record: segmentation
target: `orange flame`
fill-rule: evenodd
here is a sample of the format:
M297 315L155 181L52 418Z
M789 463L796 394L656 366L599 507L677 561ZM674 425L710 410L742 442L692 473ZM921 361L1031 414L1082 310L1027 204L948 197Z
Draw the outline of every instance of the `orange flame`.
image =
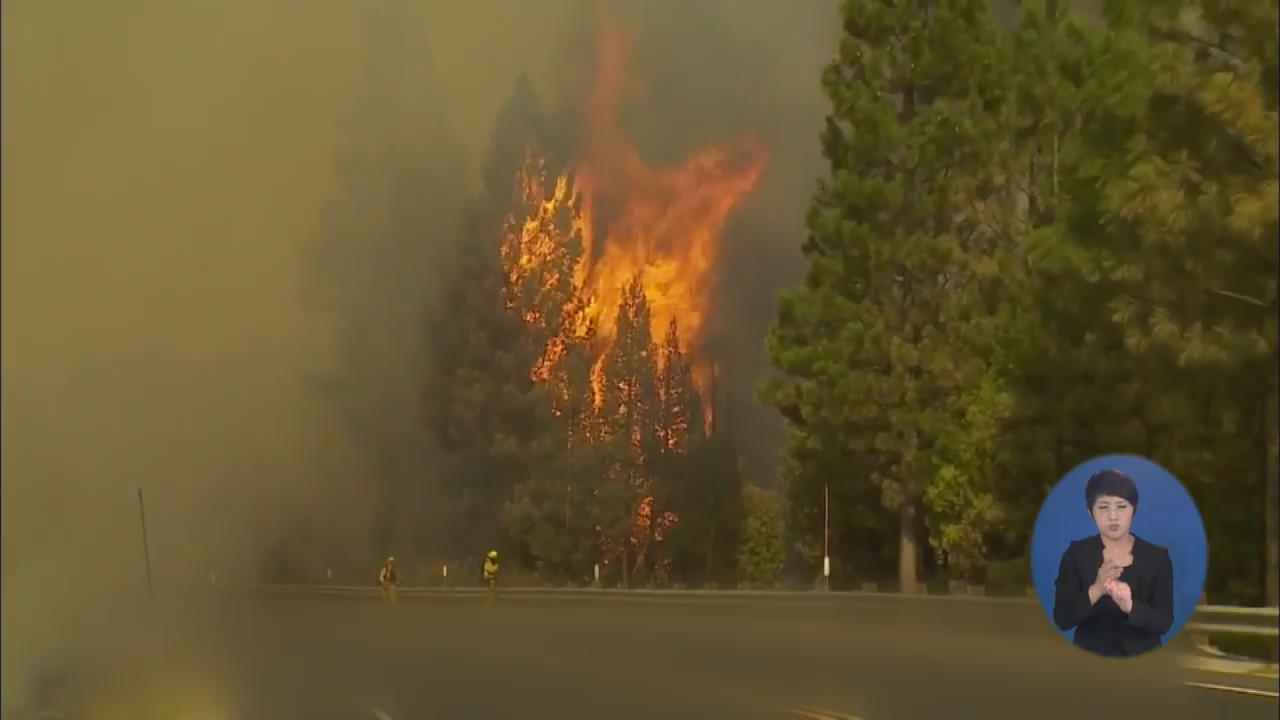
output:
M713 363L698 354L712 293L713 272L721 249L719 240L729 214L757 184L768 156L762 143L749 135L692 153L680 167L651 169L619 130L616 117L631 40L606 22L598 37L596 73L587 111L587 142L577 163L560 177L549 181L542 158L528 157L519 176L523 208L505 225L502 256L507 278L507 304L540 333L545 346L531 373L535 380L555 382L557 402L568 406L574 391L556 369L573 339L591 339L597 353L589 374L597 418L604 400L605 360L617 335L618 310L623 293L633 279L640 276L651 315L650 341L659 347L674 322L679 354L690 364L697 390L703 397L706 429L711 426ZM601 538L606 563L624 556L617 542L629 543L646 563L646 536L659 544L679 519L672 513L655 509L647 477L617 477L618 481L634 483L639 505L631 538ZM658 429L667 450L679 452L681 431L688 427L688 417L668 419L674 427ZM552 307L548 299L565 297L564 284L572 276L572 300L563 307ZM602 427L587 421L586 443L604 439ZM640 425L631 428L635 453L641 452ZM572 244L581 243L580 261L571 268ZM666 353L656 352L659 370L668 370ZM653 561L655 573L666 567L660 558Z
M569 179L563 175L548 183L544 158L528 153L518 178L523 217L510 216L506 221L500 258L506 273L506 301L508 308L517 309L524 321L545 334L545 347L532 372L533 379L547 381L554 367L564 355L568 339L574 336L585 337L593 331L592 318L588 317L579 293L571 291L576 299L565 307L547 307L547 299L562 297L556 290L562 284L574 289L583 288L586 275L586 255L571 267L571 242L585 243L585 218L575 206L580 197L570 187Z
M591 255L586 279L593 301L587 312L596 323L600 339L607 345L615 335L619 299L623 288L633 276L642 275L651 312L651 337L659 343L672 319L676 319L681 348L692 351L699 346L711 296L713 271L720 249L719 239L729 214L757 184L768 156L762 143L748 135L692 154L681 167L652 170L619 130L615 115L624 77L625 62L632 40L606 22L599 36L595 80L588 111L589 139L585 156L576 169L577 186L584 198L585 226L595 227L593 213L600 207L615 208L603 229L603 243L597 244L587 235ZM703 359L693 365L700 392L705 396L710 388L711 364Z
M509 219L502 253L511 297L524 296L520 312L527 322L551 333L546 348L533 377L545 381L564 351L565 339L595 334L604 350L591 374L597 402L601 399L602 361L617 331L617 314L622 291L635 276L642 277L651 315L651 339L658 344L674 318L681 348L696 358L692 369L709 419L712 364L697 354L711 297L714 268L720 251L720 237L729 214L757 184L768 156L763 145L751 135L693 153L680 167L658 170L650 168L619 130L615 118L630 39L606 23L597 48L596 76L587 113L588 138L584 154L570 173L548 180L542 158L529 158L520 176L524 216ZM571 272L582 305L555 311L540 306L537 299L561 278L553 269L570 233L583 244L582 260ZM542 272L538 288L518 288L534 272ZM567 228L556 223L567 212L570 219ZM608 218L596 217L607 206ZM603 231L603 242L594 236L597 230Z

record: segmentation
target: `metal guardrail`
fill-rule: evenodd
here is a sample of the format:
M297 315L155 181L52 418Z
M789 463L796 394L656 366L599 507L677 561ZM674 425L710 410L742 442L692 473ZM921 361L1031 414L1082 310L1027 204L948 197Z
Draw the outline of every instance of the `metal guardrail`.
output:
M1183 655L1180 661L1184 667L1195 670L1274 679L1277 675L1276 657L1280 634L1280 613L1276 607L1263 607L1199 606L1180 634L1191 651ZM1228 637L1240 639L1248 638L1253 649L1242 655L1239 649L1232 651L1220 647Z
M903 594L861 590L839 591L720 590L633 589L578 587L563 588L544 587L501 587L498 592L503 596L525 599L588 599L645 600L664 599L702 601L782 601L810 603L815 602L845 602L852 599L967 602L1029 604L1034 603L1034 598L980 596L961 594ZM239 587L249 591L320 595L375 596L380 594L379 586L280 585L256 584ZM402 586L396 590L400 597L456 596L460 597L480 595L488 591L482 587Z
M914 601L937 601L1029 604L1036 602L1035 598L978 596L963 594L902 594L859 590L838 592L755 590L671 590L580 588L508 587L499 590L503 596L528 599L591 598L637 599L733 600L738 601L763 600L809 602L837 602L854 598ZM1190 632L1208 634L1228 634L1275 638L1280 637L1280 609L1273 607L1250 607L1199 605L1184 630ZM381 590L376 586L280 585L258 584L241 587L254 591L324 595L377 596ZM397 594L410 597L449 596L459 597L478 596L487 591L480 587L455 587L421 586L398 588Z
M1280 638L1280 610L1276 607L1243 607L1203 605L1196 608L1191 621L1184 627L1185 631L1204 634L1231 635L1244 635L1268 638Z
M1185 626L1185 630L1210 634L1225 634L1250 635L1275 638L1280 637L1280 632L1274 627L1266 627L1235 624L1213 623L1189 623Z

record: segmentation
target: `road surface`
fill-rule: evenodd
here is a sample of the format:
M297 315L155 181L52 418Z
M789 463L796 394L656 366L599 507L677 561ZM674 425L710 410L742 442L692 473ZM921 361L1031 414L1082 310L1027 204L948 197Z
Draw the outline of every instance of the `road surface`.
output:
M383 607L371 598L297 596L223 598L198 604L152 601L147 610L106 630L77 657L88 670L66 694L97 710L96 717L182 717L176 707L204 709L203 718L332 720L381 717L403 720L486 718L659 718L927 720L950 718L1125 719L1276 718L1275 679L1240 678L1179 668L1171 648L1140 659L1106 660L1084 654L1060 639L1036 604L934 599L871 598L806 601L654 599L520 599L485 605L480 598L406 598L396 607ZM1265 694L1233 692L1214 686L1251 688ZM89 717L70 708L65 717Z

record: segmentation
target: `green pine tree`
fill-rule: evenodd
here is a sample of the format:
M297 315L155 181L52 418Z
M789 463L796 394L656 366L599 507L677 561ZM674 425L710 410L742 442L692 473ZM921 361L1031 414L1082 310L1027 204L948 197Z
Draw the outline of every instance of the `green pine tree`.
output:
M1083 100L1090 113L1077 140L1065 150L1066 192L1072 200L1060 222L1082 279L1103 290L1108 316L1123 333L1124 346L1141 362L1177 365L1170 384L1173 398L1153 394L1149 401L1159 431L1154 440L1173 460L1204 472L1209 469L1186 451L1196 447L1208 451L1250 443L1255 464L1229 484L1226 463L1209 478L1195 479L1173 466L1202 498L1241 497L1250 487L1259 490L1266 541L1261 553L1266 601L1275 605L1280 587L1277 515L1277 398L1280 393L1280 355L1277 351L1277 206L1278 171L1277 154L1277 6L1268 0L1205 0L1193 3L1106 3L1108 27L1087 74ZM1222 414L1196 417L1188 408L1196 398L1218 400L1204 409ZM1192 381L1210 382L1204 370L1231 378L1234 392L1223 382L1197 388Z
M785 512L781 495L747 485L743 488L744 502L743 530L738 562L742 581L750 587L769 589L774 587L780 578L783 566L785 546L784 525Z
M681 458L669 496L670 507L679 519L671 535L668 547L674 580L683 584L698 587L733 586L737 573L739 543L742 527L742 491L744 483L732 437L722 433L713 435L693 447Z
M916 590L925 493L936 471L932 455L940 435L964 416L955 398L985 374L983 355L993 325L984 286L999 270L998 233L990 231L982 202L1001 192L990 172L991 146L1000 130L995 111L1003 101L998 52L986 2L945 1L898 4L867 0L842 3L841 13L845 31L836 60L825 70L823 84L833 105L822 140L832 175L819 184L808 219L809 237L803 248L811 266L804 287L783 295L769 345L772 361L785 377L764 387L763 398L780 409L810 445L837 453L841 447L868 459L866 477L831 477L831 485L871 482L878 488L880 501L899 515L899 584L907 592Z
M833 580L836 587L861 581L879 582L896 575L898 516L882 504L879 488L861 479L870 477L876 458L870 454L857 452L850 443L833 442L840 430L829 426L806 424L804 431L794 426L789 429L778 469L787 507L787 555L791 564L788 576L802 587L812 587L820 576L824 546L824 529L829 537L829 549L837 572ZM830 497L824 518L824 495Z
M443 299L429 326L433 354L422 403L428 428L453 461L444 471L452 552L463 558L483 551L500 539L501 513L514 488L530 476L531 470L555 455L554 439L545 430L552 405L548 384L535 382L531 372L542 355L545 343L508 303L508 274L501 257L503 232L512 216L526 211L526 200L520 178L530 153L540 151L543 126L538 98L523 77L498 118L492 147L484 167L482 192L468 216L456 250L455 267Z
M1075 259L1058 223L1064 192L1064 152L1085 121L1081 98L1086 66L1098 41L1085 20L1066 11L1067 2L1021 3L1006 42L1011 91L1004 118L1007 141L995 166L1011 180L1013 194L997 207L996 224L1007 234L1010 256L1001 288L1003 302L988 377L971 389L975 422L967 425L987 440L963 450L964 464L989 477L990 516L1001 520L983 539L960 525L953 530L981 542L989 559L1025 555L1038 507L1049 490L1073 465L1101 453L1142 451L1148 442L1144 417L1145 380L1152 378L1154 368L1137 367L1124 353L1122 334L1106 322L1105 295L1076 283ZM1003 403L1003 423L980 406Z

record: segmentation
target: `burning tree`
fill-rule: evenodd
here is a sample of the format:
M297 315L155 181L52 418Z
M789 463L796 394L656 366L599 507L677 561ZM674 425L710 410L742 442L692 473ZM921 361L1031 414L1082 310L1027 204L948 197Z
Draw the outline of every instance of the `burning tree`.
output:
M498 541L499 511L515 487L527 481L534 469L546 461L551 443L545 427L546 385L535 381L529 371L544 353L522 312L513 312L510 272L503 265L498 244L511 214L524 213L522 189L511 182L524 169L528 148L540 146L544 125L540 103L531 86L522 77L498 118L493 145L485 164L482 192L468 212L456 249L454 278L428 328L432 365L421 402L425 422L454 462L437 470L450 505L446 516L452 519L450 552L464 557Z
M684 166L662 172L649 169L612 123L622 60L620 37L606 32L599 47L598 75L588 111L588 135L575 154L556 154L531 89L522 83L495 136L495 153L486 169L486 224L472 226L467 253L489 253L482 283L459 274L467 296L492 292L492 306L475 297L486 313L496 308L505 318L490 325L520 339L479 336L483 346L497 351L498 362L477 350L466 357L487 369L477 375L513 394L510 403L486 394L495 406L467 405L494 421L488 427L513 441L510 457L522 460L522 470L510 473L502 524L528 564L564 578L581 577L593 560L620 569L624 584L635 573L658 583L671 563L661 548L678 518L672 508L679 480L689 474L689 459L710 428L710 364L695 353L710 294L710 271L727 214L754 185L765 163L763 149L750 138L694 154ZM466 388L437 386L435 392L472 397ZM475 330L450 332L474 344ZM449 382L465 383L473 377L454 371ZM445 438L459 435L459 429L438 425ZM485 432L484 424L469 420L468 432ZM483 487L496 487L490 478L472 478ZM465 302L447 310L467 315ZM514 373L503 381L492 370ZM526 410L542 414L533 422ZM514 420L520 432L506 431ZM465 482L456 492L468 495ZM498 498L485 492L485 503Z
M585 263L584 234L581 195L573 190L571 178L565 173L548 180L547 157L528 148L516 182L519 193L516 212L508 216L504 225L500 255L505 276L504 296L507 308L515 312L525 323L533 345L541 350L531 372L531 378L541 383L549 380L573 344L589 341L593 329L584 295L580 290Z

